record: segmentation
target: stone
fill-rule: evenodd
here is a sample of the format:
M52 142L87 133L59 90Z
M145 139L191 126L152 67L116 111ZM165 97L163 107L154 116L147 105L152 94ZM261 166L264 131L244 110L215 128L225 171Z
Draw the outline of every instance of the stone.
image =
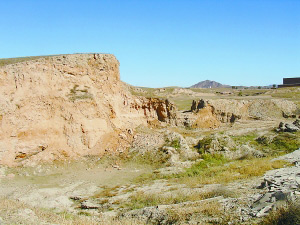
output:
M294 125L300 129L300 120L298 119L297 119L293 122L293 126Z
M257 217L261 217L267 215L267 213L273 208L271 207L273 206L269 205L265 207L256 214Z
M295 132L300 130L300 128L292 124L287 124L289 123L285 124L285 132Z
M86 201L82 201L80 207L82 209L97 209L101 207L97 204L95 203L94 203L89 200L84 200Z
M299 149L297 150L296 150L293 152L279 157L275 159L273 159L273 161L278 160L282 160L295 164L298 162L300 162L300 149Z
M275 130L278 132L296 132L300 130L300 126L299 122L300 124L299 120L297 120L292 123L286 123L280 122L280 123L277 129Z
M274 198L275 197L277 201L282 200L287 200L288 198L288 193L285 193L281 191L279 191L273 194Z
M299 189L299 180L298 180L300 173L300 167L296 165L300 160L300 149L293 152L277 158L272 160L285 160L295 164L295 166L268 171L264 176L264 180L260 186L260 188L267 188L267 192L262 196L259 197L252 206L252 215L259 217L266 215L269 210L283 201L292 201L296 199L296 196Z

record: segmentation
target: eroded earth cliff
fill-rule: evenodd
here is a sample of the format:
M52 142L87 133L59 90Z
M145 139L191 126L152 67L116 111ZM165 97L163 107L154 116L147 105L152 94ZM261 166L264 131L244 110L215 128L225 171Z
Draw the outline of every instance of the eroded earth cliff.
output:
M129 93L120 80L119 67L119 62L112 54L77 54L73 55L63 55L48 57L7 65L0 68L0 118L1 123L0 134L0 164L12 165L32 163L69 157L75 157L90 154L98 154L107 151L119 152L125 150L130 144L133 134L131 129L139 125L158 120L165 122L172 122L174 107L171 103L157 99L148 99L141 97L134 97Z

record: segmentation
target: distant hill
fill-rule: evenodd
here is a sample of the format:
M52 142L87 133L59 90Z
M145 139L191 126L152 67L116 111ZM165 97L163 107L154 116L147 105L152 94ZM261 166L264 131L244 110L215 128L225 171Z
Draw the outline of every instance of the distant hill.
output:
M190 88L228 88L232 86L229 85L224 85L215 81L205 80L191 86Z

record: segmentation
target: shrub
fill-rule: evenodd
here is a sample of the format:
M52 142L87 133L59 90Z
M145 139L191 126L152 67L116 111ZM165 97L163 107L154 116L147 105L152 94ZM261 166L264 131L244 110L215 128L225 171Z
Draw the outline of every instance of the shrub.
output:
M200 154L205 153L210 147L212 140L213 140L212 137L206 137L204 138L198 142L199 143L195 146L194 146Z
M256 139L254 140L259 144L264 145L268 145L270 142L269 138L265 136L261 136Z
M171 142L167 140L167 146L168 144L171 148L172 147L176 149L180 149L181 145L179 140L177 139L176 139L172 141Z
M300 204L293 203L289 203L286 205L281 207L276 210L272 211L262 222L261 225L293 225L300 224Z

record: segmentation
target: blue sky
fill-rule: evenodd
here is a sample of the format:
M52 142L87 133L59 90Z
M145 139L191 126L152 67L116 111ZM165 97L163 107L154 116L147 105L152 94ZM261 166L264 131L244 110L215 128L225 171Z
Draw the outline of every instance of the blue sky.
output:
M0 58L56 54L96 52L114 54L120 62L121 79L133 85L153 87L174 86L188 87L200 81L208 79L231 85L265 85L281 83L283 77L300 77L300 0L180 0L100 0L96 1L88 0L83 1L73 0L12 0L8 1L0 0Z

